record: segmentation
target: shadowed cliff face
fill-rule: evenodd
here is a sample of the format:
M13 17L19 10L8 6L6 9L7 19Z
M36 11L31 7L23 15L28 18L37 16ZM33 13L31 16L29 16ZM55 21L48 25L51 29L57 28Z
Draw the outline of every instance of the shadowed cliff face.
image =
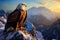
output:
M41 25L49 25L53 22L49 20L44 16L42 15L31 15L33 16L29 16L31 17L27 19L35 25L35 26L38 25L38 26Z

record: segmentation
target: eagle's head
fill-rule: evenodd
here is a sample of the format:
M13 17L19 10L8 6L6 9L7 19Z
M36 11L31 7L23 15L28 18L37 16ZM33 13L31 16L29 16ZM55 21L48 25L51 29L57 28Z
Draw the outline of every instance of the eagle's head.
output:
M27 5L22 3L20 3L17 7L16 9L21 10L26 10Z

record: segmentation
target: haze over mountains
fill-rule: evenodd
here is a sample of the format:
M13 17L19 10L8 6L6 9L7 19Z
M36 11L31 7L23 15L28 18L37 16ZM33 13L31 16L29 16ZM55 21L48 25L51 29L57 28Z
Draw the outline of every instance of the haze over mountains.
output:
M56 15L57 14L48 9L44 7L40 7L36 8L37 7L33 7L29 9L28 10L28 17L27 17L29 21L33 22L31 23L36 23L37 25L37 26L41 24L44 25L49 25L56 21L58 18L58 16Z
M29 9L28 10L28 16L33 15L42 15L48 19L49 20L53 20L54 18L54 21L56 17L55 13L44 7L40 7L36 8L37 7L33 7Z
M4 10L0 10L0 31L3 30L4 30L5 26L4 28L6 21L6 17L7 19L6 14Z

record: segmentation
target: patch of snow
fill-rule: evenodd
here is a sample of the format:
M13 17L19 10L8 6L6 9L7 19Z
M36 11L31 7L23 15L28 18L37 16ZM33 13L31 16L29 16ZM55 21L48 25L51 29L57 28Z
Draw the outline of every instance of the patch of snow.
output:
M10 32L7 37L6 40L8 40L12 39L17 32L12 32L14 33Z
M0 29L3 30L4 30L5 26L6 25L1 22L0 23Z
M6 23L7 22L7 18L6 20L3 16L1 18L0 16L0 20Z
M34 29L34 26L31 22L27 21L26 20L27 28L26 29L29 33L32 29L33 27Z
M43 40L43 37L41 32L37 31L36 32L36 36L37 40Z
M23 31L18 31L19 33L23 35L26 40L31 40L32 38L28 33L27 35L22 32Z

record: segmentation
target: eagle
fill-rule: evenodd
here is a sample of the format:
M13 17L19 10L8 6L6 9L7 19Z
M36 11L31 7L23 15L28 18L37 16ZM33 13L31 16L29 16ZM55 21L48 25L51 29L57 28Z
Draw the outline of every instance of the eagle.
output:
M5 32L8 28L13 27L11 28L16 29L22 27L22 26L25 21L27 17L27 10L25 8L28 6L26 4L20 3L13 12L9 14L7 18L7 22L5 26Z

